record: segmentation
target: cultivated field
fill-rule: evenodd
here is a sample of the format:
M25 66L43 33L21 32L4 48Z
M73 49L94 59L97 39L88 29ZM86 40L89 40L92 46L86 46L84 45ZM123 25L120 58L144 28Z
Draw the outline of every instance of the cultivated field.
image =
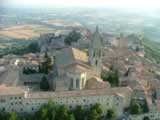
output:
M42 21L45 23L59 27L63 27L74 26L81 26L83 25L78 22L73 22L65 20L67 21L65 21L59 20L58 19L54 20Z
M55 29L48 28L42 25L35 25L31 24L27 24L25 25L21 25L13 26L5 28L4 28L0 31L0 35L2 35L10 38L23 39L28 39L32 38L39 37L40 33L44 33L49 32L54 30Z

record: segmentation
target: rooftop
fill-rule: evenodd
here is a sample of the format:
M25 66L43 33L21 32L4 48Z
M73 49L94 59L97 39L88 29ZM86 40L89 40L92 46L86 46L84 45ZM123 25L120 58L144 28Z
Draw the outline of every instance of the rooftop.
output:
M13 95L24 94L25 92L25 90L21 88L17 87L6 87L1 85L0 88L0 96L8 96Z
M95 77L92 78L88 80L87 81L86 85L86 89L91 89L104 88L110 87L110 84L108 82L104 82L101 78Z
M120 94L125 96L129 94L131 94L132 90L128 87L123 87L121 88L111 88L97 89L87 90L71 91L67 91L51 92L36 92L27 94L27 98L38 99L43 98L41 99L50 98L54 98L54 97L58 98L71 97L75 97L90 96L98 96L109 95L113 95L117 96L117 94Z
M65 48L61 51L58 53L57 53L55 62L56 62L57 65L63 68L69 65L77 64L75 63L77 62L82 62L87 63L88 61L88 56L86 55L87 54L75 48L68 47L70 48Z

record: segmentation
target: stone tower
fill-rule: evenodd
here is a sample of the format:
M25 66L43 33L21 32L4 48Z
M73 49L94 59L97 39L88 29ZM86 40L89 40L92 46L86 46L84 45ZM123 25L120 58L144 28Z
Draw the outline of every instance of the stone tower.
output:
M102 60L102 47L103 49L102 44L102 40L99 32L98 27L96 27L96 31L94 32L93 37L91 40L91 42L89 46L89 55L88 59L90 60L88 60L90 65L91 65L96 72L96 75L99 76L100 76L101 72Z

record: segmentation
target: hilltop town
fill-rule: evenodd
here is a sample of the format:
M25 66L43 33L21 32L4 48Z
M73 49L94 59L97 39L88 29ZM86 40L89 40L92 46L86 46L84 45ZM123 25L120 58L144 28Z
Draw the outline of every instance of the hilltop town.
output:
M120 32L118 37L108 33L101 32L97 26L95 31L80 27L69 28L62 30L57 30L56 32L52 33L41 34L38 43L40 48L40 52L21 55L16 55L10 54L3 56L0 60L0 102L1 100L0 110L7 112L14 112L20 114L31 114L37 112L43 105L48 103L49 100L53 100L56 106L67 105L71 110L75 108L79 105L83 105L85 109L88 109L97 103L102 105L104 109L104 113L101 118L104 119L109 109L115 110L116 115L115 119L140 120L147 118L151 120L158 120L160 116L160 65L153 62L145 58L145 52L143 42L143 35L139 35L137 40L135 42ZM132 109L138 104L141 108L141 112Z

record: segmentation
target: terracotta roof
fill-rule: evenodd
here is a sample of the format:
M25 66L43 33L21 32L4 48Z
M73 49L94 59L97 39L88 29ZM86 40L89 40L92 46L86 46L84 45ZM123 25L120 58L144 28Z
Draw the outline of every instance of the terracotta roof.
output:
M33 60L29 60L21 59L20 62L20 64L24 64L26 66L31 66L36 65L34 66L39 66L39 63L37 61Z
M87 81L86 85L86 89L91 89L104 88L110 87L110 84L108 82L104 82L101 78L95 77L92 78L88 80Z
M28 53L30 54L26 54L22 56L28 58L37 57L37 55L33 53Z
M65 48L56 54L56 57L55 64L59 66L60 67L66 67L68 65L76 64L76 62L88 62L88 56L86 55L87 54L75 48L71 48L71 47L69 48Z
M37 61L33 60L31 62L32 65L39 65L39 63Z
M8 87L0 86L0 96L7 96L11 95L24 94L25 92L25 90L21 88L17 87Z
M148 96L147 99L146 98L150 111L156 111L160 109L160 100L157 100L156 103L153 103L151 98Z
M97 89L87 90L71 91L67 91L51 92L40 92L28 93L26 97L28 98L35 99L44 99L57 97L55 98L73 97L89 96L97 96L112 95L117 95L117 93L121 93L121 95L123 94L124 96L132 93L132 90L128 87L122 87L120 88L111 88Z
M3 58L16 58L17 56L12 54L8 54L8 55L3 56Z

